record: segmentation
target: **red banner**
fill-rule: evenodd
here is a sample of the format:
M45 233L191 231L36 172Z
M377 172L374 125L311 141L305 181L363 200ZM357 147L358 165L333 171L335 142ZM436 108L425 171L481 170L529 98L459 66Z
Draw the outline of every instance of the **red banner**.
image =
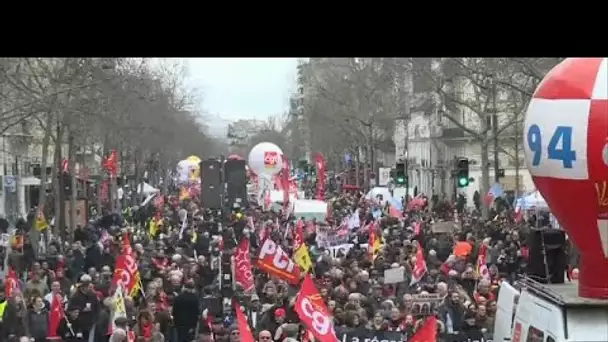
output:
M314 336L316 341L323 342L334 342L338 341L335 332L331 316L310 275L306 274L300 290L297 296L296 303L294 308L300 319Z
M264 271L271 275L276 276L294 285L299 284L300 278L301 270L291 259L285 251L273 241L270 239L266 239L261 246L257 262L258 266Z
M321 153L315 153L315 163L317 171L317 192L316 196L318 200L323 200L324 198L325 183L326 173L326 163L325 159Z
M235 278L236 282L242 284L245 293L249 293L255 289L254 279L253 275L250 254L249 241L250 240L243 238L239 244L236 250L235 259Z
M132 250L128 236L125 234L123 237L123 251L121 255L117 256L116 260L114 276L113 275L112 285L116 286L120 282L126 290L126 295L133 297L139 289L140 280L140 276L135 258L132 253Z

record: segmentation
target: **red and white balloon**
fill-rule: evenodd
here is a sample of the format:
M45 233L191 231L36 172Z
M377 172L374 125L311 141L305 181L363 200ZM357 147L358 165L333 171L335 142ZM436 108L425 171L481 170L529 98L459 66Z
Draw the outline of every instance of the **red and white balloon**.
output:
M579 293L583 297L608 298L608 58L568 58L553 68L540 83L529 105L525 120L523 133L526 162L535 184L561 225L567 232L581 253Z

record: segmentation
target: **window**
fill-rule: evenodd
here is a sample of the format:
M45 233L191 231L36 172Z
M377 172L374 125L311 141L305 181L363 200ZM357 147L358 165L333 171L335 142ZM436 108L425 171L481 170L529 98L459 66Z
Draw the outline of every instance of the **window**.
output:
M531 325L530 325L528 329L526 340L526 342L544 342L544 333L543 331L538 329Z

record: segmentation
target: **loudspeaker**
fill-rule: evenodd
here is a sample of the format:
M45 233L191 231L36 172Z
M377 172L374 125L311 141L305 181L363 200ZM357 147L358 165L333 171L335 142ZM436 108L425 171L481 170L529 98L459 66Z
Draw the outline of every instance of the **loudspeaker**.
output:
M247 182L246 164L244 160L226 160L224 170L227 192L227 197L228 205L232 208L235 203L237 203L242 207L247 206L247 190L246 186Z
M537 281L543 283L561 284L564 283L565 270L567 266L566 245L565 233L561 230L557 229L542 227L544 228L532 228L528 237L529 255L527 274ZM545 257L543 254L543 245L546 258L547 267L545 265ZM545 274L548 268L549 275Z
M222 209L222 195L223 191L222 182L222 175L221 162L216 160L207 160L200 163L201 183L201 200L204 208L213 209Z

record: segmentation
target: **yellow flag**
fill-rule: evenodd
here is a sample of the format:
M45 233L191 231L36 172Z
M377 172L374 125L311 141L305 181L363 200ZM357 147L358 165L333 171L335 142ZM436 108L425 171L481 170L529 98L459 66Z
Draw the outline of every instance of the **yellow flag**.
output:
M182 187L180 191L179 198L180 202L181 201L185 200L190 199L190 193L186 187Z
M159 230L157 221L154 218L150 220L149 224L149 228L148 233L150 237L150 238L154 238L157 235L158 231Z
M373 260L377 257L380 251L383 247L384 245L382 236L379 236L375 238L374 241L372 248L372 252Z
M38 212L35 223L35 227L38 232L41 232L47 229L49 225L48 224L44 215L42 212L43 211L38 211Z
M198 239L198 234L194 231L192 231L192 235L190 240L192 244L193 243L196 243Z
M295 251L294 256L294 260L300 267L304 272L308 272L312 266L312 262L306 244L302 243L299 248Z

